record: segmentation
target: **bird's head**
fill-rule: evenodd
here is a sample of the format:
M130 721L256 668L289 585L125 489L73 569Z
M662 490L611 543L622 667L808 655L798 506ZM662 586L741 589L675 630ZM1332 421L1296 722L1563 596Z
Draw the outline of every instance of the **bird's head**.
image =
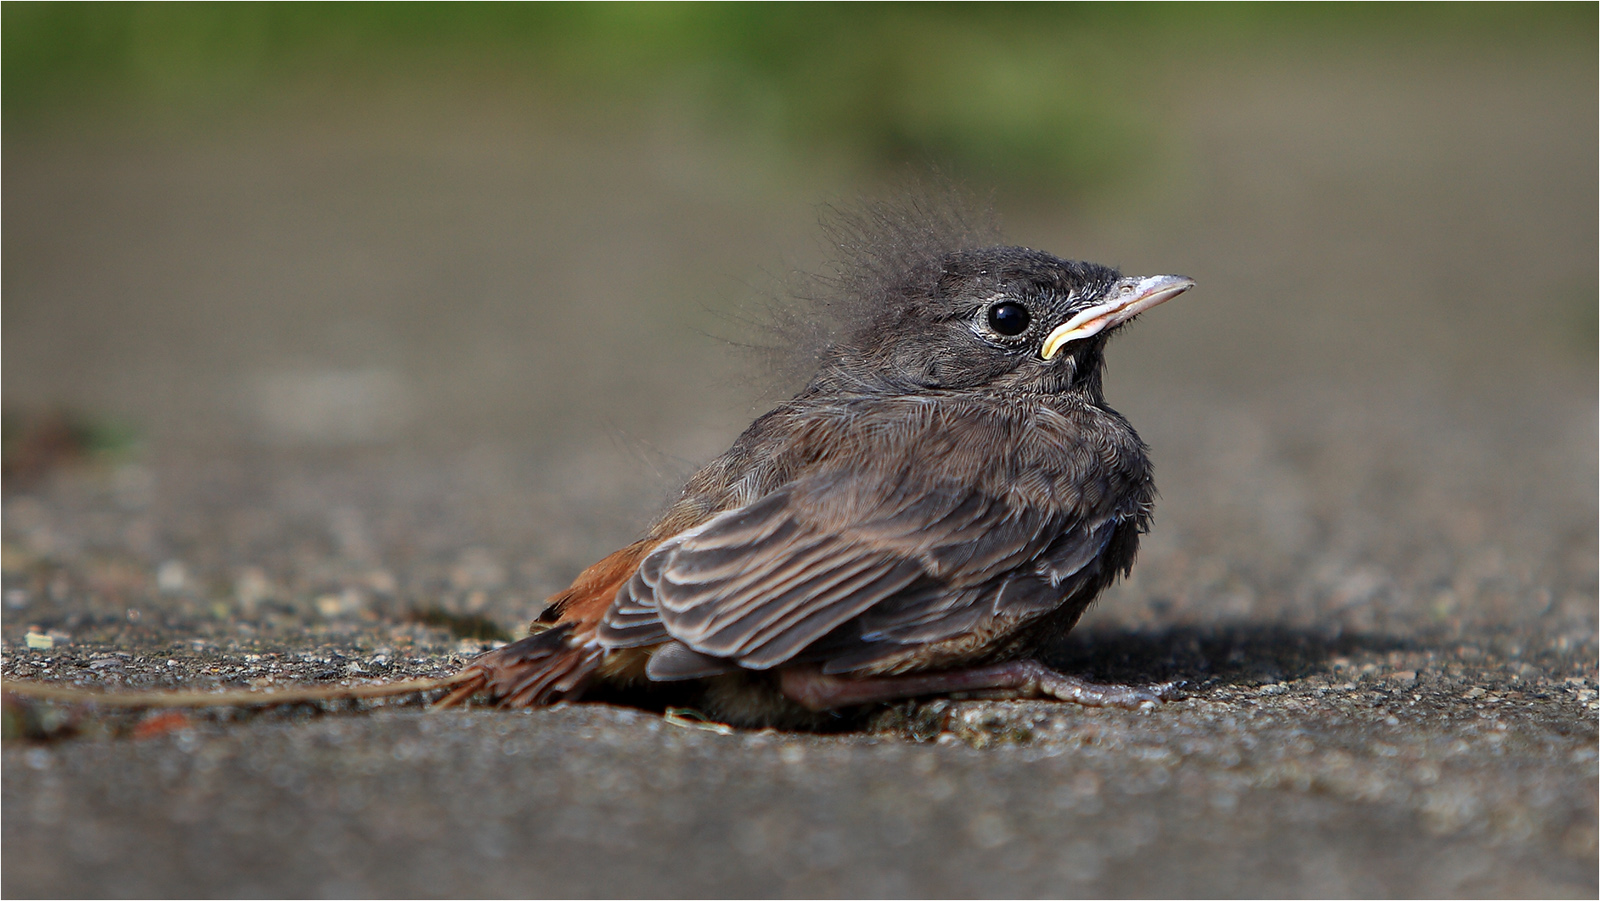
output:
M835 344L820 379L875 394L996 389L1058 393L1081 391L1099 397L1103 346L1114 331L1144 311L1188 290L1194 282L1183 276L1125 277L1114 269L1091 263L1070 261L1018 246L952 251L919 272L911 272L846 339Z

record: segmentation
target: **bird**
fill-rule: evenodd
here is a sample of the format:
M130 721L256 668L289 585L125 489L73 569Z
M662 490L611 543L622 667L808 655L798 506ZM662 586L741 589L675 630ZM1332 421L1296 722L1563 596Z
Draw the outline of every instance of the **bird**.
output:
M441 706L457 705L484 691L500 707L527 707L565 700L671 696L685 698L708 717L734 726L820 728L850 711L923 696L1054 698L1088 705L1134 707L1164 700L1169 687L1097 684L1040 663L1039 651L1072 629L1091 602L1132 567L1141 537L1150 527L1155 493L1148 447L1103 395L1104 353L1108 340L1138 315L1194 287L1183 275L1126 276L1114 268L1002 243L958 216L912 207L872 206L832 232L843 259L792 319L813 334L813 374L798 393L755 420L725 452L697 471L642 537L588 567L541 611L528 636L471 660Z

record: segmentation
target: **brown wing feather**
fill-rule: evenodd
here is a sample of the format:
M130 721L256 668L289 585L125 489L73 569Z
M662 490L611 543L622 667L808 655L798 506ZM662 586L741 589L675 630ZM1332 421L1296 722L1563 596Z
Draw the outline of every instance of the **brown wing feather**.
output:
M936 404L917 399L807 408L785 427L775 413L757 424L768 447L758 459L739 444L725 459L765 475L736 480L750 492L722 491L704 509L723 511L669 536L645 558L596 629L601 645L635 649L674 640L696 654L760 670L798 661L822 664L900 654L914 646L958 639L976 656L1002 644L1010 631L1080 596L1085 604L1107 581L1097 560L1113 534L1141 528L1148 511L1148 472L1135 452L1129 467L1105 467L1103 441L1084 441L1088 421L1106 418L1104 411L1063 402L1061 409L1022 397L1004 403ZM1127 429L1119 438L1137 451L1137 438Z
M824 486L800 481L661 544L643 563L599 629L600 641L616 648L672 638L696 652L758 670L781 665L853 619L871 623L870 636L857 629L858 641L927 641L972 628L974 618L997 613L986 608L974 614L968 608L997 600L1007 571L1062 544L1063 532L1082 534L1081 544L1095 544L1095 528L1064 529L1062 519L963 487L947 485L919 492L904 484L885 485L848 477L829 477Z

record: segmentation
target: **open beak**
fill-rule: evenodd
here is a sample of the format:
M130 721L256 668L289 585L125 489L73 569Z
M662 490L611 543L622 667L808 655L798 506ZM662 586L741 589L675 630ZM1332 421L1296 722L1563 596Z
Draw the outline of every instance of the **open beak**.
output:
M1164 275L1149 277L1135 277L1122 280L1110 293L1110 300L1082 311L1052 331L1046 338L1041 348L1041 357L1048 362L1067 342L1093 336L1106 329L1128 321L1139 314L1180 294L1194 286L1194 280L1181 276Z

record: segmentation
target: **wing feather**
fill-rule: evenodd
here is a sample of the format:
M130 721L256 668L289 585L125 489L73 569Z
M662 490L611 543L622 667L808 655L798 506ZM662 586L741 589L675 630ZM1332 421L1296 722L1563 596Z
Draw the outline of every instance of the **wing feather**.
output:
M1069 478L1091 451L1047 415L1030 418L1001 411L980 442L971 428L950 429L930 420L917 430L851 426L861 448L881 448L884 452L812 457L804 469L742 506L726 510L658 545L618 593L597 634L606 647L631 647L675 641L680 647L655 666L662 677L704 672L711 658L761 670L796 660L822 664L828 672L850 672L902 654L911 646L945 641L967 634L992 635L1054 609L1085 589L1105 584L1098 559L1119 527L1142 525L1143 508L1111 509L1098 486ZM1044 441L1051 453L1018 450ZM931 458L946 462L942 470L920 463ZM1043 462L1016 466L1020 457Z

